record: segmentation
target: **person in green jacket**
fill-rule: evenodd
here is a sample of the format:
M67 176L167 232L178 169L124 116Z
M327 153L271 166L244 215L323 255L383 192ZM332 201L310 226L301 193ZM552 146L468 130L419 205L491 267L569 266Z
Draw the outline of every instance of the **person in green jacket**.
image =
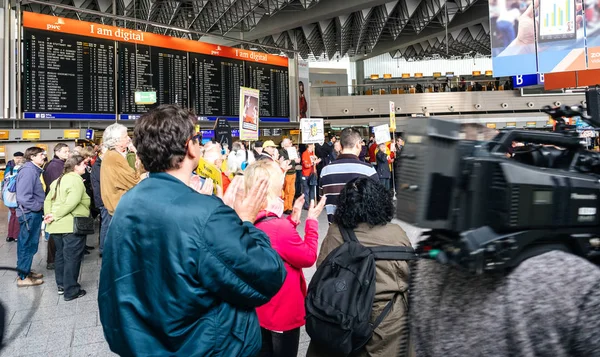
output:
M51 184L49 192L44 202L46 230L54 239L56 247L55 273L59 296L64 294L64 301L70 301L86 295L86 291L81 288L77 281L79 274L84 252L86 235L73 234L74 228L74 217L90 217L90 198L87 194L81 175L85 172L86 164L83 156L75 155L66 160L64 167L63 174Z

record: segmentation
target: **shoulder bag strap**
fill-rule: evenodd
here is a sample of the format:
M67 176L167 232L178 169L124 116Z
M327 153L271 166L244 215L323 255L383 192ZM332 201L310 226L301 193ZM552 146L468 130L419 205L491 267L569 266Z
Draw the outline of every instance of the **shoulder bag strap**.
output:
M417 255L412 247L404 247L382 246L370 248L376 260L418 260L419 256Z
M351 229L350 229L343 227L340 224L339 228L343 238L344 242L354 242L359 243L354 231Z

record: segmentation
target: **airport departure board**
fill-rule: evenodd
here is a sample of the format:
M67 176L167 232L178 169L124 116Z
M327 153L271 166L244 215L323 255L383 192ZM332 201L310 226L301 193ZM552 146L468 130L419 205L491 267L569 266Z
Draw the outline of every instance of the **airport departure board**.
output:
M246 86L252 88L260 90L260 117L289 117L289 82L288 67L283 67L260 63L246 63Z
M190 91L192 107L197 115L208 116L239 116L239 104L240 86L244 86L244 63L243 61L213 56L189 53L190 67Z
M184 107L188 107L188 81L187 56L186 52L141 45L119 43L119 84L120 112L130 114L142 114L152 108L162 104L178 104ZM157 91L157 102L153 104L135 104L135 91Z
M25 111L37 112L98 113L115 113L115 42L106 40L28 29L24 32L23 105Z
M289 118L289 82L287 58L263 53L134 30L28 12L23 12L24 49L22 81L22 110L25 118L70 119L135 119L150 109L162 104L174 104L193 109L197 115L211 119L218 117L236 118L239 114L241 86L260 89L260 118ZM136 91L156 91L156 104L135 104Z

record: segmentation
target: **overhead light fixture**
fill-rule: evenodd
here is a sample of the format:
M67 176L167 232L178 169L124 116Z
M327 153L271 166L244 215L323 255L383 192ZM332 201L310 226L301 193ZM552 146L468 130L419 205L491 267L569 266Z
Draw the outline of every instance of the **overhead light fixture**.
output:
M259 50L258 49L257 47L250 47L250 50L255 51Z

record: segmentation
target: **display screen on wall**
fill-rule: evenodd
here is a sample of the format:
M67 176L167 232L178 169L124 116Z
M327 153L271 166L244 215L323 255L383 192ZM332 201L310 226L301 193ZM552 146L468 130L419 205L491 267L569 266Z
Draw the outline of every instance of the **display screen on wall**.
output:
M23 63L23 106L25 118L55 119L114 119L116 112L121 119L134 119L148 110L162 104L176 104L193 109L198 116L213 118L218 116L236 117L239 110L239 87L244 86L261 90L261 118L289 119L290 112L288 59L284 57L156 34L28 12L23 12L23 20L25 49ZM156 104L135 104L135 92L156 92Z
M188 83L187 76L188 70L187 52L178 51L149 46L126 43L119 43L119 94L120 112L128 114L142 114L154 107L164 104L178 104L184 107L188 107ZM156 103L150 105L136 104L134 99L136 91L156 91Z
M82 113L115 113L115 77L114 50L115 42L106 40L76 36L72 35L27 29L24 33L23 100L23 110L40 113L53 112Z
M287 67L275 66L266 64L245 62L246 82L246 87L257 89L260 91L260 117L289 117L289 76Z
M192 107L197 114L205 116L239 116L239 87L244 85L244 74L243 61L204 55L190 53L190 92L192 100Z

